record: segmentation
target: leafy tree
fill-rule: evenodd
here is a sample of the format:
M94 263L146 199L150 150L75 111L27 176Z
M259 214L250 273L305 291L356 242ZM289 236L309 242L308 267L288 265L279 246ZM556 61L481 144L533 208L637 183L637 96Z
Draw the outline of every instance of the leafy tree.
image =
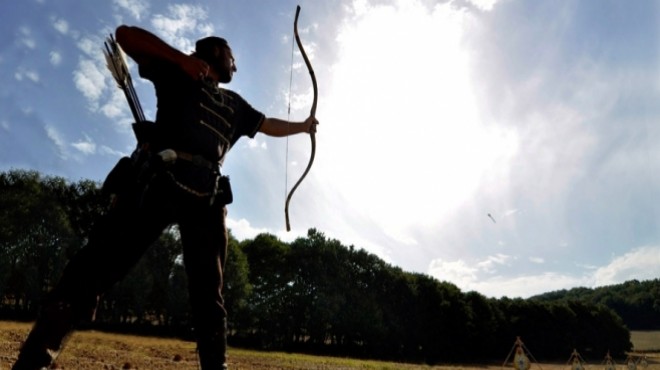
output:
M225 300L225 307L228 312L228 327L230 334L236 332L247 323L250 321L248 312L249 300L252 293L252 286L249 280L249 274L250 270L247 257L241 248L239 243L230 233L229 238L227 258L224 273L224 279L223 296Z
M502 313L492 301L477 292L469 292L465 294L465 303L467 311L468 320L465 326L465 335L464 339L469 349L479 348L481 353L472 353L472 356L485 360L495 358L503 353L498 345L498 338L497 334L504 326Z
M287 297L287 292L292 281L292 272L287 269L287 257L290 252L290 247L270 234L260 234L255 239L246 241L240 245L246 256L250 267L249 274L252 291L248 305L251 319L245 328L238 335L244 341L259 342L254 344L267 348L281 346L287 341L282 330L290 321Z
M529 299L543 301L566 301L575 300L604 305L610 308L620 316L627 327L633 330L660 330L660 278L643 282L632 280L621 284L590 289L582 287L546 293Z
M0 241L3 251L0 270L2 274L3 296L14 302L15 309L34 313L38 302L57 280L66 262L67 251L80 243L80 236L76 234L69 219L68 209L63 206L64 202L76 202L71 198L69 185L62 178L42 178L37 172L12 171L0 175L0 225Z

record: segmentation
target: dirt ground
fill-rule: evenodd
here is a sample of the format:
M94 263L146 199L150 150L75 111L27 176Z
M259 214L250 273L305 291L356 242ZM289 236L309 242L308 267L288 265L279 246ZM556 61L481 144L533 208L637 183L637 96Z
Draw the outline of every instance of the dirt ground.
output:
M58 369L89 370L147 369L152 370L198 370L195 343L169 339L137 337L96 332L76 332L69 340L65 350L57 360ZM499 365L441 366L429 366L371 361L362 361L347 359L279 353L256 352L230 348L229 353L229 368L233 370L273 370L277 369L334 370L350 370L354 369L373 370L500 370L511 368ZM19 349L30 328L29 324L5 322L0 322L0 370L7 370L15 360ZM572 370L571 366L563 364L532 364L531 370ZM646 368L629 369L623 364L616 365L616 370L660 370L660 358L651 358L650 365ZM597 369L607 370L603 364L586 365L586 370Z

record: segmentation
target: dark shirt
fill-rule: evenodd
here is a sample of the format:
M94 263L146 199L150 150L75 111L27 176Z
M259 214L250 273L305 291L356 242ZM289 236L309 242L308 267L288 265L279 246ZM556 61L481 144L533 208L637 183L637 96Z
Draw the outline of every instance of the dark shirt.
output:
M221 162L225 154L237 141L242 136L254 137L264 120L264 114L256 110L238 94L230 90L220 88L208 82L198 81L191 78L173 63L155 61L147 66L140 66L140 75L154 83L157 99L156 125L159 139L155 149L174 149L201 156L214 163Z

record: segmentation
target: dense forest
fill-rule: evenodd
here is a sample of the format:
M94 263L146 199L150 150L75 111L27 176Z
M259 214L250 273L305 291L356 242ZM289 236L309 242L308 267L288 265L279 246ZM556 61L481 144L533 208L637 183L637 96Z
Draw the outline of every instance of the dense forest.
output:
M641 282L634 280L621 284L595 288L577 288L552 292L530 298L542 302L582 301L588 303L604 305L612 309L619 315L630 330L660 330L660 279Z
M475 292L462 292L454 285L423 274L405 272L358 247L342 245L341 241L329 239L320 231L312 229L305 236L287 244L269 233L247 240L230 239L224 292L229 313L230 343L235 346L429 363L504 359L519 335L538 360L563 360L576 348L586 359L601 360L607 352L619 357L632 348L628 328L659 329L658 282L630 282L619 286L551 293L530 299L492 299ZM40 301L57 280L67 261L85 242L94 217L102 212L107 201L96 183L84 180L75 183L29 171L14 170L0 174L0 319L34 320ZM191 338L185 273L180 258L180 245L177 229L172 226L153 246L130 274L102 298L95 323L86 323L88 327Z

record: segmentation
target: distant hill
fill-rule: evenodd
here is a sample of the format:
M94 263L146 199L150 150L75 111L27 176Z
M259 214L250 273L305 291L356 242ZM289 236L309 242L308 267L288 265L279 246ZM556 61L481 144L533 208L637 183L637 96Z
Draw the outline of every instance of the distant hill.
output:
M531 297L530 300L543 301L547 302L573 300L590 303L605 305L617 313L630 330L660 330L660 279L641 281L633 280L620 284L594 288L576 288L551 292Z

